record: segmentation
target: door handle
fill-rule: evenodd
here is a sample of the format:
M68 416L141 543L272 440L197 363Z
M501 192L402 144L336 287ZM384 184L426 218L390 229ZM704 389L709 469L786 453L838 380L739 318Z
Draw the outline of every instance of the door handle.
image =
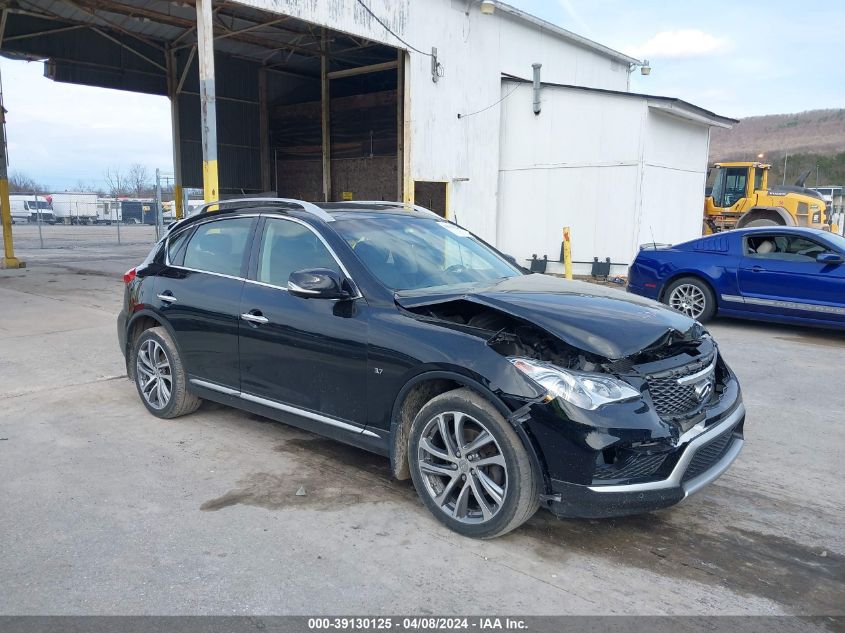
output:
M164 302L169 304L177 301L177 298L168 291L166 291L157 295L157 298Z
M263 316L259 310L254 310L240 315L241 319L250 323L255 324L267 324L269 321L269 319Z
M762 266L756 265L751 268L751 271L756 273L761 272L764 270Z

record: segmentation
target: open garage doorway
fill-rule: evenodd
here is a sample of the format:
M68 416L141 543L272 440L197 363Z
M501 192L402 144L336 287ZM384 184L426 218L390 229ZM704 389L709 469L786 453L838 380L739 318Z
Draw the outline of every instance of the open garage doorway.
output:
M403 199L403 154L404 55L398 49L289 16L238 3L213 1L213 24L219 194L221 198L268 193L311 200L374 199ZM202 188L202 142L196 5L192 2L148 2L141 0L82 0L60 3L49 0L28 0L24 9L16 3L0 1L2 16L0 55L44 63L46 77L59 81L170 97L174 145L174 169L181 188Z
M433 211L444 218L448 218L448 187L449 183L444 181L415 181L414 186L414 202Z
M399 142L402 119L397 51L385 46L372 46L358 49L347 49L342 55L328 54L334 69L327 76L328 108L321 98L321 82L300 78L297 89L287 91L271 104L270 125L276 178L275 187L280 196L312 200L402 200ZM329 51L346 44L336 37ZM355 58L362 66L353 66Z

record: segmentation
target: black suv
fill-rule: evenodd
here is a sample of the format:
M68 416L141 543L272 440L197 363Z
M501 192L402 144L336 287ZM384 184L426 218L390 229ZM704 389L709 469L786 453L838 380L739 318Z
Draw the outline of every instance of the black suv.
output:
M437 518L460 534L491 538L518 527L542 505L561 517L602 517L644 512L675 504L719 476L741 451L745 411L738 382L718 353L717 345L699 323L656 302L609 288L529 273L463 228L419 207L384 202L315 204L279 199L229 201L174 224L141 265L125 273L125 303L117 321L120 346L143 403L157 417L172 418L193 412L205 398L260 414L387 456L397 479L411 478L422 500Z

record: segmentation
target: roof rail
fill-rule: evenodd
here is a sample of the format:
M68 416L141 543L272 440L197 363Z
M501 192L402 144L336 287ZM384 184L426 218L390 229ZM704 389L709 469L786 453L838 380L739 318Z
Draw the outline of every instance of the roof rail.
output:
M351 204L370 205L379 205L397 208L403 208L407 210L411 210L443 220L443 217L427 208L412 203L396 201L363 201L355 200L353 201L347 201Z
M198 215L203 213L212 207L223 207L246 203L259 203L269 205L277 204L292 205L299 206L302 210L312 214L329 223L335 219L324 210L312 203L297 199L277 198L257 198L236 198L205 203L197 208L193 215Z

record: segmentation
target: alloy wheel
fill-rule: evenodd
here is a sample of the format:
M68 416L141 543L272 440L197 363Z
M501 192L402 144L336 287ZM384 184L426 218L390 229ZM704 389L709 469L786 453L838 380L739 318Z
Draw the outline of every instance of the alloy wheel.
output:
M706 298L703 291L697 286L693 284L681 284L672 290L669 299L669 305L674 309L694 319L698 319L706 309Z
M173 378L169 360L162 346L155 340L151 338L143 342L138 351L136 365L136 378L142 395L148 405L155 409L163 409L169 403L173 387Z
M488 429L477 420L461 412L453 411L437 415L426 424L419 443L417 465L427 492L442 512L461 523L473 524L484 523L496 516L503 506L508 493L508 472L506 460L498 443Z

